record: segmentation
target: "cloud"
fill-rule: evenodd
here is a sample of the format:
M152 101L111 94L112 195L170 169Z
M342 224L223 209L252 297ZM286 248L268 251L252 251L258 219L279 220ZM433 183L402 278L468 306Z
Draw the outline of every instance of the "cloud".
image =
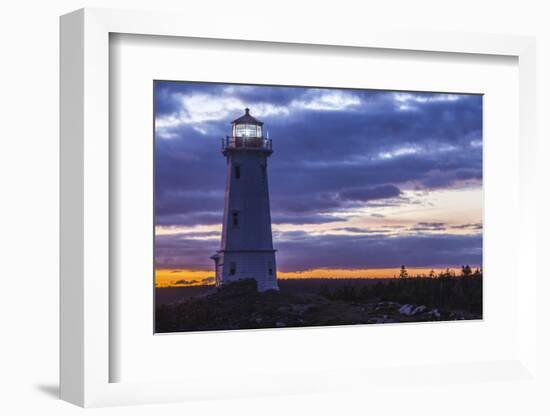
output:
M382 185L377 187L365 188L352 188L344 191L339 194L340 198L345 200L362 201L367 201L379 199L394 198L400 196L401 192L396 186L392 185Z
M411 155L415 154L419 152L419 149L414 147L408 146L406 147L401 147L387 151L386 151L379 153L378 157L381 159L391 159L402 156L407 155Z
M155 216L156 226L187 226L208 225L221 224L223 220L223 212L207 212L197 211L199 212L184 214L162 215Z
M418 111L420 107L415 104L435 103L440 102L450 101L451 102L459 100L464 97L463 95L453 94L432 94L428 95L420 93L396 92L394 95L394 99L397 104L396 106L399 111Z
M463 229L472 230L481 230L483 227L481 223L468 223L466 224L454 225L449 228L458 229L460 229L465 230Z
M336 231L345 231L350 233L367 234L379 234L386 233L390 232L386 229L382 228L375 229L363 227L340 227L342 228L337 228L333 230Z
M272 224L320 224L338 222L342 221L346 221L346 218L344 217L332 215L312 214L297 215L277 214L272 217Z
M175 139L179 137L176 130L178 128L187 125L192 127L195 131L204 135L214 131L209 128L209 122L216 121L227 120L238 111L242 111L248 104L240 100L232 98L215 96L206 94L199 94L190 96L180 96L181 103L181 107L179 111L174 113L158 116L155 120L155 128L158 139ZM287 108L274 106L268 103L257 103L254 107L255 115L257 117L278 115L279 116L288 114L289 110Z
M164 139L173 139L179 137L173 130L183 125L190 125L196 131L206 135L208 131L208 122L233 120L234 114L242 111L245 107L253 106L255 117L279 117L288 116L291 111L308 110L334 111L359 106L362 101L355 95L346 91L334 90L308 89L301 99L292 100L285 106L263 101L250 102L250 93L254 87L246 86L241 89L236 86L230 86L224 89L225 94L220 94L219 90L212 93L201 93L195 92L188 94L181 92L174 92L168 99L180 104L170 109L174 110L170 113L157 115L155 119L155 126L158 137ZM237 93L245 91L244 98L239 97Z
M359 106L361 102L360 98L356 95L347 91L335 90L309 89L304 98L292 101L289 106L292 108L327 111L344 110L353 107Z
M414 226L410 228L410 230L419 232L420 231L441 231L446 229L446 223L442 222L419 222Z
M466 96L459 94L442 94L434 93L430 94L422 93L396 92L393 95L395 100L399 103L406 103L410 102L421 103L435 102L450 101L456 101L461 99Z
M177 280L177 281L173 283L176 285L190 285L199 283L199 281L197 280L190 280L182 279L181 280Z
M159 269L175 269L198 270L204 270L213 269L213 262L210 258L220 247L220 240L196 239L187 237L183 234L170 234L166 235L157 235L155 238L155 267Z

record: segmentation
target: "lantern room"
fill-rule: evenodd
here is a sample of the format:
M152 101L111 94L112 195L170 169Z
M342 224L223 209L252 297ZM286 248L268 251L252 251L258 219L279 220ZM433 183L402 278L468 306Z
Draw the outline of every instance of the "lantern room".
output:
M232 122L232 134L234 138L263 138L263 123L251 116L249 108L245 108L245 114Z
M272 153L271 139L263 137L263 125L264 123L254 118L250 113L249 107L245 109L245 114L236 119L232 123L232 133L231 137L227 136L222 139L222 152L225 153L240 150L252 150Z

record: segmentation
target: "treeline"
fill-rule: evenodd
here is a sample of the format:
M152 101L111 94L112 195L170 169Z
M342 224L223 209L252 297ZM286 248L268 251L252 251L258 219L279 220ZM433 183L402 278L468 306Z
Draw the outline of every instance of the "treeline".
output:
M453 277L457 277L455 270L447 269L436 274L433 269L427 274L418 274L414 276L417 278L438 278ZM464 277L482 277L482 270L478 268L473 271L470 265L462 265L460 274L457 276ZM399 278L410 278L409 273L404 264L400 269Z
M319 291L320 295L330 300L338 300L348 302L364 302L381 301L396 302L404 304L424 305L431 308L438 308L444 310L461 310L482 315L482 271L478 269L474 271L467 265L462 267L462 272L458 275L451 270L446 270L437 274L432 271L428 276L420 276L410 277L404 265L401 269L400 277L386 281L379 281L375 284L364 286L347 286L331 290L328 286L322 286Z

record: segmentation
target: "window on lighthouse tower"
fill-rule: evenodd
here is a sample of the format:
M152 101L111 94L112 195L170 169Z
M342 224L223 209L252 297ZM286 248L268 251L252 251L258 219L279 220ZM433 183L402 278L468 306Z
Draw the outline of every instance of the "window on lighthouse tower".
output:
M238 228L239 224L239 212L236 210L235 209L232 213L232 224L234 228Z

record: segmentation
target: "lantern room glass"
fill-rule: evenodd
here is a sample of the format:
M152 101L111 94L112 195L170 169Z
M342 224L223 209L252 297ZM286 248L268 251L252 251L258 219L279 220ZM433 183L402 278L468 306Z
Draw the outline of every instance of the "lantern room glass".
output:
M235 124L233 130L233 137L241 137L262 138L262 128L260 125L248 124Z

